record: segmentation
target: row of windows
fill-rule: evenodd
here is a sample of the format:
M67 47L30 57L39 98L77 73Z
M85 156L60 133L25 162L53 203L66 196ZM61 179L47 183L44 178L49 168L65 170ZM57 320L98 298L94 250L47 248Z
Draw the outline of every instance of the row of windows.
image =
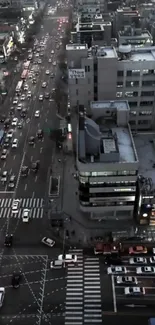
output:
M146 69L142 71L138 70L128 70L126 71L126 75L130 77L131 76L140 76L140 71L143 76L155 74L155 70L152 70ZM121 70L120 69L117 73L118 78L119 77L123 77L125 75L125 71Z
M133 87L139 87L140 83L139 80L135 80L137 81L126 81L125 86L126 87L132 88ZM155 86L155 81L149 80L143 80L142 82L142 86L147 87L151 86ZM117 87L120 88L124 87L123 81L119 82L117 82Z
M81 185L81 184L79 185L83 188L84 187L98 188L103 187L105 188L106 187L118 188L118 187L123 189L121 190L127 189L131 187L133 188L133 187L135 188L136 183L135 181L131 182L125 181L126 182L122 181L124 182L89 182Z
M134 111L130 111L130 115L133 116L151 116L152 115L152 111L144 111L138 112Z
M100 206L100 207L115 206L133 206L133 201L119 202L115 201L111 202L113 201L109 202L103 202L91 203L87 201L83 200L83 198L80 198L80 204L84 206L94 207L97 206L95 207Z
M138 120L138 125L150 125L150 120L145 120L147 119L143 120ZM137 121L134 120L130 121L130 125L134 126L135 124L136 126L136 122Z
M80 172L79 175L80 176L84 177L85 175L86 177L89 176L89 177L96 176L94 177L99 176L133 176L137 175L137 171L107 171L97 172L93 171L95 172Z

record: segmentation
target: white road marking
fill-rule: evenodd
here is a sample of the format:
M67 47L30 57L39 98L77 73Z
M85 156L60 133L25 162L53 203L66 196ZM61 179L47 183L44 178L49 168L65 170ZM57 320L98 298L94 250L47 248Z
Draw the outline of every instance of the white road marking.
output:
M37 182L38 178L38 176L35 176L35 182Z
M114 311L116 314L117 310L116 295L115 288L114 277L112 274L111 279L112 285L113 299L113 303Z
M24 189L26 192L27 188L27 184L26 183Z

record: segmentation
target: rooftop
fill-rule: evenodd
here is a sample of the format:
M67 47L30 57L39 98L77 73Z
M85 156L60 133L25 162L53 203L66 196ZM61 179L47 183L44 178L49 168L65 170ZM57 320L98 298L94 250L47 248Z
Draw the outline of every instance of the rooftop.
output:
M151 181L152 185L152 189L155 190L155 134L143 134L139 133L134 137L134 141L136 148L139 160L139 174L145 177L145 178L149 178L153 181Z
M79 117L79 125L78 144L78 148L79 160L84 163L98 163L134 163L138 161L137 156L129 126L128 125L128 111L129 109L127 101L114 101L112 102L105 101L101 102L92 102L90 106L92 119L82 116ZM122 115L120 120L118 115L120 110Z
M66 46L66 50L84 50L88 48L87 45L87 44L82 45L80 44L67 44Z

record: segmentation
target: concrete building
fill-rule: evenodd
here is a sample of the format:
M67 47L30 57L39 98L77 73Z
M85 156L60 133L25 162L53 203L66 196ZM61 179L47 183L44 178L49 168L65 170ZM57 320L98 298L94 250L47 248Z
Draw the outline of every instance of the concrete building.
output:
M133 219L135 205L138 169L139 163L133 139L128 121L130 109L127 101L103 101L101 102L91 102L90 106L91 118L79 116L79 121L77 145L77 166L79 177L79 197L80 209L84 212L89 212L92 219L114 220Z
M100 12L102 13L106 11L105 8L106 10L106 1L102 0L103 1L97 0L77 0L76 5L77 9L79 13L81 12L82 14L82 12L87 14L87 13L91 14L91 13L95 14L93 13L100 13Z
M151 34L147 30L143 30L140 28L133 28L130 26L126 26L124 29L124 30L118 32L118 45L126 45L131 44L131 46L136 47L149 47L153 45L153 39Z
M131 126L135 131L140 130L145 130L154 129L155 121L155 51L155 47L132 49L130 45L126 46L121 45L118 50L112 47L93 47L88 49L87 45L70 44L66 46L68 67L68 80L70 101L72 107L79 107L79 105L83 105L87 110L88 115L89 113L90 101L112 100L121 99L128 100L130 109L129 121Z
M117 37L119 31L123 30L124 28L124 26L133 26L136 28L141 28L140 21L141 16L138 10L134 7L133 8L129 7L121 7L123 8L118 8L115 13L113 24L113 32L115 37Z
M95 21L89 22L81 22L80 18L79 17L78 22L75 26L74 29L71 33L71 39L73 43L86 44L88 44L88 47L91 47L93 45L111 45L111 39L112 25L110 21L108 22L104 22L102 18L102 17L101 13L100 15L95 15L94 20Z

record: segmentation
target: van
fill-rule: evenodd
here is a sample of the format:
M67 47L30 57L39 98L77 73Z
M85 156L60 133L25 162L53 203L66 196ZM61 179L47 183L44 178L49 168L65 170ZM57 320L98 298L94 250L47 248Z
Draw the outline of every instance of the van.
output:
M54 260L56 261L51 261L50 264L50 268L53 269L59 269L63 268L64 264L63 261L59 260Z

